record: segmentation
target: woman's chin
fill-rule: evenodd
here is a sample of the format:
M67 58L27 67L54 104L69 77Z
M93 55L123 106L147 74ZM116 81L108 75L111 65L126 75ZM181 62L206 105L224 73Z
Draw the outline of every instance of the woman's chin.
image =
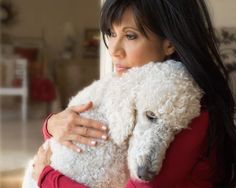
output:
M119 70L115 69L115 72L117 76L121 76L126 73L129 69L125 69Z
M120 77L121 76L126 72L128 71L115 71L115 74Z
M116 74L116 76L120 77L124 74L120 72L119 72L115 72Z

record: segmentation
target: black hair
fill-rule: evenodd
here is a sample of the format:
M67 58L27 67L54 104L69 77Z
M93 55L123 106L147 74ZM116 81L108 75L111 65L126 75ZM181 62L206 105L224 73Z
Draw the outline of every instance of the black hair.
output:
M101 11L101 16L100 25L103 36L104 42L112 27L112 24L121 22L124 11L130 8L134 15L136 24L141 32L147 37L147 30L154 33L158 36L169 40L174 46L176 51L170 58L181 61L187 69L199 86L204 91L203 104L209 112L209 124L205 156L206 158L215 148L217 159L217 166L214 168L216 173L220 173L216 187L233 188L236 183L236 128L234 124L233 117L235 106L232 94L227 83L227 73L225 68L219 55L214 29L208 11L207 6L204 0L106 0Z

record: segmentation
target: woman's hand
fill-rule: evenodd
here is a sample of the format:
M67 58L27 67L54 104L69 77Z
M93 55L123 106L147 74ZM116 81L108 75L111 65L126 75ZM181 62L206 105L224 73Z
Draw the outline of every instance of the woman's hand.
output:
M91 146L95 146L97 143L96 139L101 139L106 140L107 138L107 127L101 123L97 121L85 118L81 116L80 117L80 113L84 112L92 108L93 105L92 102L87 103L87 104L68 108L61 112L53 115L49 118L47 126L48 132L54 137L62 144L70 148L75 151L80 152L81 152L81 149L74 145L72 141L76 141L82 144L90 145Z
M35 180L38 181L39 177L43 170L45 166L50 165L51 161L50 163L50 158L52 154L50 147L48 145L45 149L44 146L41 146L38 151L36 156L34 158L33 170L32 175Z

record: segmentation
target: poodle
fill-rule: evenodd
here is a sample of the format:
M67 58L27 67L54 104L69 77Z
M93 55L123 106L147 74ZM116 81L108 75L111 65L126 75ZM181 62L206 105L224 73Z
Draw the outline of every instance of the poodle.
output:
M164 62L151 62L142 66L130 69L120 77L113 74L107 76L93 83L81 91L74 97L70 101L68 106L74 106L93 101L93 109L79 115L89 118L95 119L108 125L109 131L109 141L99 141L98 147L91 147L75 143L85 151L82 153L77 153L60 144L53 138L49 139L48 142L52 151L51 162L51 166L69 178L93 188L114 188L123 187L128 178L132 178L141 181L149 181L159 173L167 149L177 133L186 128L193 118L199 116L200 112L200 101L203 93L180 62L172 60L168 60ZM23 183L23 188L32 188L37 187L37 183L32 179L32 161L26 171Z

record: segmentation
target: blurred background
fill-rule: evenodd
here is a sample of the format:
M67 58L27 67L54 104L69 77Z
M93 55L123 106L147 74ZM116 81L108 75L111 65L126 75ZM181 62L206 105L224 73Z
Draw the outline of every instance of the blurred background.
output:
M26 0L0 0L0 111L0 188L16 188L20 187L24 168L29 160L35 153L43 141L41 130L44 119L52 112L59 112L67 106L69 99L81 89L108 72L112 71L110 60L100 39L99 24L99 13L102 1L98 0L42 0L38 1ZM218 40L220 45L220 52L225 63L231 78L231 88L236 93L235 73L236 67L236 0L209 0L210 10L216 27Z

